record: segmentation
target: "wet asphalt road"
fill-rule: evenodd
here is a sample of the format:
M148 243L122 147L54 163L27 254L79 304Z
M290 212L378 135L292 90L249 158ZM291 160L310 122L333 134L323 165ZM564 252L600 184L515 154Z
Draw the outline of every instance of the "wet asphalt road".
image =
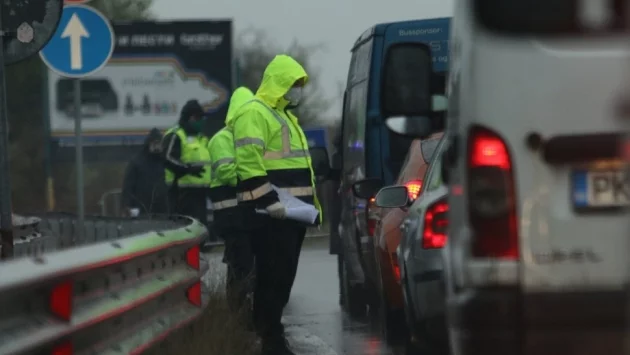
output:
M339 284L337 276L337 267L336 256L328 254L327 238L322 239L307 244L302 252L297 276L289 304L285 310L285 315L288 324L294 324L302 327L323 340L339 355L395 355L393 351L387 348L380 339L378 329L371 325L367 315L365 320L352 320L341 310L338 302L339 296Z
M387 347L381 339L378 331L367 316L360 320L351 320L340 308L338 302L339 288L336 269L336 256L329 255L327 238L309 238L305 243L300 259L299 269L289 303L285 309L283 322L286 327L287 336L295 352L300 355L398 355L398 353ZM217 263L221 263L218 251L209 255L216 276L223 271L217 269Z

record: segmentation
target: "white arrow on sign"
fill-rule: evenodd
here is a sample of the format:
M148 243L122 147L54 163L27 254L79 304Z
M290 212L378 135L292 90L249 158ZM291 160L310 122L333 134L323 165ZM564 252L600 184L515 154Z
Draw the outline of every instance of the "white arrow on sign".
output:
M89 34L76 13L72 15L60 38L70 38L71 69L76 70L80 70L83 68L82 47L82 38L89 38Z

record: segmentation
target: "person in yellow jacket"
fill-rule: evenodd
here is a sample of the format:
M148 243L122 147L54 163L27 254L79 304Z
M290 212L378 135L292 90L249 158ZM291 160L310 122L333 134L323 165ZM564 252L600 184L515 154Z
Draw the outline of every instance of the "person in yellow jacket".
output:
M165 179L169 189L170 213L190 216L207 226L207 208L206 204L207 188L210 183L209 154L206 148L204 138L201 134L205 117L205 111L197 100L189 100L184 106L181 111L179 120L177 125L166 132L162 142L165 159Z
M293 354L286 343L281 317L284 307L288 302L298 266L298 261L307 226L298 222L286 219L286 207L279 200L273 185L308 203L318 206L315 194L314 176L306 137L297 118L291 111L301 103L303 86L308 82L308 76L303 67L291 57L286 55L278 55L268 64L254 99L241 106L229 124L233 131L234 139L238 194L237 198L247 216L248 225L257 227L252 237L255 256L256 282L254 293L254 323L263 343L263 354ZM255 209L266 210L266 215L256 213Z
M254 265L254 258L249 231L245 226L248 222L242 218L236 197L236 189L237 181L234 148L234 141L232 131L226 127L217 132L209 141L208 146L211 164L211 181L209 195L213 205L214 217L214 228L225 243L224 260L228 267L226 290L230 307L235 311L246 308L247 294L252 291L252 285ZM254 98L254 94L246 87L239 87L232 94L225 122L228 125L239 107Z

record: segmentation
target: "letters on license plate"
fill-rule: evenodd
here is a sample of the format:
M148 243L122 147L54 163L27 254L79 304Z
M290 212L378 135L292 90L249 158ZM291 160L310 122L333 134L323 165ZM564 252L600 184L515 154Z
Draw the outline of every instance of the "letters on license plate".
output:
M573 198L574 206L578 208L604 208L630 206L630 182L628 173L621 169L612 169L610 170L577 170L573 172L572 181L573 179Z

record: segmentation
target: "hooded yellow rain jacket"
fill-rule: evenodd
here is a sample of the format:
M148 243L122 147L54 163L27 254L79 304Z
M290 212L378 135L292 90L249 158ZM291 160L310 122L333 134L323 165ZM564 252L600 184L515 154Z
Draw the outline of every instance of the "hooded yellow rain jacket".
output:
M238 198L239 203L253 203L258 208L264 208L278 200L276 192L272 188L272 184L287 191L305 202L319 206L315 192L315 180L307 140L296 116L287 108L288 102L284 97L298 79L308 82L308 76L303 67L291 57L286 55L277 55L266 68L261 84L254 98L240 107L233 118L228 124L234 134Z
M213 203L214 210L220 210L228 208L237 206L236 193L236 188L237 182L233 134L228 127L229 123L233 120L235 113L240 106L254 98L254 94L246 87L239 87L233 93L231 97L225 122L226 127L217 132L209 141L207 147L210 156L211 168L210 198Z

